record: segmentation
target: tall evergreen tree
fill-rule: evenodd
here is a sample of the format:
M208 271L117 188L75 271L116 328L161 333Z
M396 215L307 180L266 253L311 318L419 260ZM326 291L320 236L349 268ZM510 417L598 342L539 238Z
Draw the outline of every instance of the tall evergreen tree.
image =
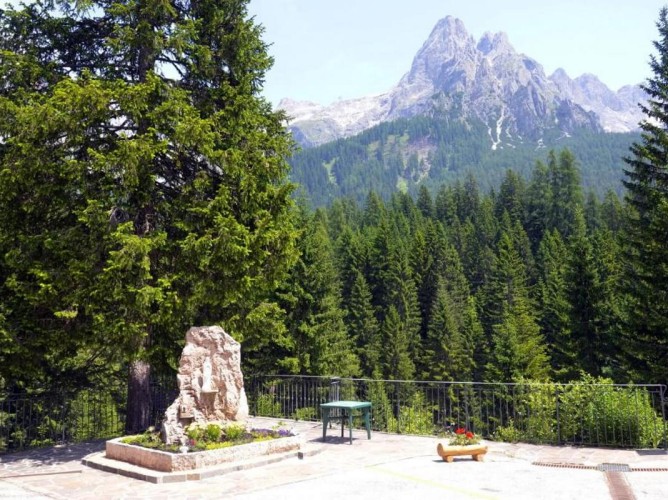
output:
M527 190L526 209L526 221L525 225L527 233L532 244L532 248L535 252L546 231L550 226L550 213L552 201L552 189L549 180L549 172L547 166L541 162L537 162L532 174L531 181Z
M495 213L497 217L501 217L504 212L507 212L513 221L524 221L525 217L525 212L524 203L526 190L524 181L514 170L507 170L504 179L501 184L499 190L499 194L496 200Z
M453 187L444 185L438 190L434 204L435 217L446 227L448 227L452 225L458 217L457 203L457 199L455 191Z
M599 271L594 260L594 249L590 238L586 233L586 225L582 208L576 212L576 218L574 224L574 232L569 241L570 250L567 277L567 294L570 305L570 329L579 367L586 372L592 375L600 376L604 361L603 355L606 346L605 338L607 333L603 331L601 323L600 308L602 297L602 291Z
M359 374L359 364L353 345L345 327L341 305L339 281L334 264L333 253L324 222L316 217L309 220L306 216L301 224L305 229L299 243L301 256L279 294L282 307L286 310L288 330L291 341L289 355L278 361L283 369L292 373L305 374L349 376Z
M414 364L419 350L421 318L417 290L407 252L402 246L396 246L390 257L391 264L388 275L387 288L388 294L384 302L388 305L394 307L399 315L408 344L407 345L408 351Z
M628 324L624 341L631 370L645 382L668 383L668 268L666 264L668 260L668 158L668 116L665 111L668 104L668 8L664 7L660 12L657 24L659 39L653 43L657 53L650 56L650 66L653 74L642 87L648 96L647 104L640 106L646 116L640 125L642 132L641 141L632 146L624 183L627 189L627 200L631 208L628 214L624 236L624 281L626 297Z
M357 273L367 271L368 249L359 234L354 232L349 226L345 226L335 245L336 262L336 266L338 270L342 288L341 292L344 307L346 307L350 298L354 284L357 279Z
M549 376L549 359L545 347L545 343L536 319L535 307L530 299L525 268L509 234L504 232L499 241L498 256L492 283L486 295L487 324L491 332L491 343L492 347L486 375L489 380L498 381L516 381L521 378L544 379Z
M457 310L442 281L438 288L430 318L427 336L424 343L422 365L423 363L422 375L425 380L431 380L468 381L472 380L474 367L474 354L475 350L474 339L467 337L468 329L464 328L464 310Z
M382 325L381 330L382 347L381 356L382 375L384 379L399 380L413 380L415 376L415 367L409 347L412 333L408 331L406 322L401 317L394 305L390 305Z
M612 191L607 191L601 205L601 218L604 226L606 227L614 233L618 233L621 229L623 225L624 209L617 194Z
M443 273L445 261L445 239L443 233L439 232L433 220L427 220L424 226L424 231L421 227L414 233L410 255L412 273L416 286L421 318L420 338L425 338L431 313L432 306L437 291L439 278Z
M601 204L596 194L592 189L587 194L587 196L584 207L584 214L587 228L589 232L593 232L598 229L603 225Z
M355 341L357 355L360 360L362 375L368 377L372 377L381 371L380 363L382 347L380 335L380 327L375 315L371 302L371 294L363 274L358 270L347 302L346 323L350 336Z
M558 155L553 151L549 152L548 168L549 172L551 189L550 228L556 228L565 239L573 233L575 216L575 211L583 205L583 199L579 169L576 164L576 159L569 150L564 149Z
M435 210L433 201L431 195L429 191L425 185L421 185L418 194L416 205L418 209L424 217L429 218L433 218L435 215Z
M562 380L566 381L574 379L578 376L575 349L571 336L570 325L570 304L567 292L567 282L568 250L559 233L556 229L546 233L539 247L538 256L539 269L538 290L539 310L540 308L539 324L544 335L551 355L552 368L556 376Z
M0 369L6 379L79 387L103 379L122 365L129 366L128 431L138 431L148 426L148 383L151 365L174 364L187 325L221 323L237 338L257 348L268 341L257 334L278 319L280 311L266 300L295 258L286 158L292 145L283 126L284 117L259 96L263 78L272 61L261 38L262 31L247 14L247 0L223 0L214 2L93 0L86 2L38 2L19 11L0 11L0 47L3 61L0 70L0 173L0 272L4 322L0 339Z

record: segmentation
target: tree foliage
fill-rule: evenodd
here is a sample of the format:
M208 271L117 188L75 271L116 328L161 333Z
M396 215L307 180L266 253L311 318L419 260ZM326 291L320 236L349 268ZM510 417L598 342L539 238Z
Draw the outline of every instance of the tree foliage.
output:
M642 87L649 96L647 105L641 106L646 118L640 125L642 132L640 140L632 145L630 158L625 158L628 166L624 183L627 189L628 209L624 234L624 281L626 293L626 314L628 321L625 336L625 347L634 362L629 366L634 372L664 383L668 380L668 271L666 265L668 261L668 176L668 117L665 110L668 102L668 79L665 74L668 69L668 8L662 8L657 23L659 39L653 43L658 53L651 56L650 65L653 74Z
M280 115L259 94L264 74L271 64L259 27L247 15L246 0L224 0L215 2L105 1L85 2L37 2L21 9L0 12L1 35L0 96L0 210L0 291L3 319L0 352L3 376L14 381L80 387L128 362L173 367L183 333L191 324L222 323L233 335L259 350L266 341L256 337L279 313L268 301L271 292L282 279L295 254L286 157L292 148Z

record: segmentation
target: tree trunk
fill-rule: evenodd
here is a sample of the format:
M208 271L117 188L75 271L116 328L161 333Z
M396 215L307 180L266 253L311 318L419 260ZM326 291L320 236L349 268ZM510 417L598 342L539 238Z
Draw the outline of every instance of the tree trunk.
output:
M150 365L146 361L136 360L130 364L128 376L127 410L125 430L126 434L134 434L141 433L149 427L150 423Z

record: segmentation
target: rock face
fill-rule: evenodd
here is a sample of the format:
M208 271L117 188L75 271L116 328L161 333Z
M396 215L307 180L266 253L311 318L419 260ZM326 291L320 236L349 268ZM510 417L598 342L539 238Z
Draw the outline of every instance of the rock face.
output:
M179 395L166 411L162 426L163 438L167 444L182 443L185 436L184 430L190 423L204 424L211 422L244 421L248 416L248 407L240 364L240 345L219 326L193 327L186 333L186 344L182 352L177 378L179 390Z
M598 131L627 131L636 129L638 124L637 97L644 97L639 87L623 88L616 95L590 74L572 81L562 70L549 77L537 61L515 51L505 33L485 33L477 43L459 19L449 16L437 23L429 37L416 55L410 69L392 89L379 95L339 101L328 106L285 99L278 104L291 118L289 125L295 139L306 147L315 146L338 138L351 136L380 123L401 118L456 110L463 120L471 118L479 119L488 126L493 150L499 144L519 140L542 141L544 131L557 129L565 135L581 128Z

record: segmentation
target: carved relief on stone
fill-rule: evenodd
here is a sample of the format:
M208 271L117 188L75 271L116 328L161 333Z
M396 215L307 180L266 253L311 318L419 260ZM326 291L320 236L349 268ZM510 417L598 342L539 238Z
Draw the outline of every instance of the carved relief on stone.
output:
M167 444L181 443L185 437L184 428L191 423L204 424L208 422L244 421L248 416L248 405L244 389L240 358L240 344L225 332L220 326L194 327L186 333L186 344L182 352L177 379L179 387L179 395L165 413L162 428L163 438Z

